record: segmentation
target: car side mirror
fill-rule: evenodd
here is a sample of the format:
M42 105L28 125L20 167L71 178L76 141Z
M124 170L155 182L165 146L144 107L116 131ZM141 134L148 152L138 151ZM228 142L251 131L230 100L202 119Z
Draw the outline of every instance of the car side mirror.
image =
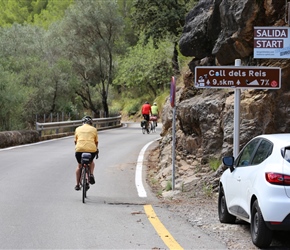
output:
M234 157L232 156L228 156L230 157L223 157L222 161L225 166L229 167L231 172L234 170Z

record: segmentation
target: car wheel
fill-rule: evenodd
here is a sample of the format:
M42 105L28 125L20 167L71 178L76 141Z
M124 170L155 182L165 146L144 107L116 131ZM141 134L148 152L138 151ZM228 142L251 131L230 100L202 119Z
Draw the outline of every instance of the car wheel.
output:
M272 239L272 230L269 229L266 225L264 220L257 200L253 203L251 214L251 227L250 225L251 232L251 236L253 244L260 248L264 248L268 247L271 243Z
M221 223L234 223L236 219L236 217L232 215L228 212L225 196L224 191L222 187L221 186L219 190L218 205L218 209L219 219Z

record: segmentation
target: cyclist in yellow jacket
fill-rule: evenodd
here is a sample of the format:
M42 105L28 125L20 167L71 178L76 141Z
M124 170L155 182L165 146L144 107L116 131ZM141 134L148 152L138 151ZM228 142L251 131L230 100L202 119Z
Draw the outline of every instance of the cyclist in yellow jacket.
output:
M158 107L156 102L155 101L151 107L151 115L156 117L156 120L154 121L155 123L156 128L157 126L157 121L159 114L159 112Z
M75 145L75 156L78 163L78 165L76 171L76 183L75 190L81 190L80 185L81 163L81 157L82 153L91 153L90 166L90 176L89 180L90 184L94 184L95 183L94 174L93 176L95 166L94 162L94 158L98 153L98 136L97 129L93 126L92 125L92 118L89 116L85 116L82 120L83 125L80 126L76 128L75 133L74 139Z

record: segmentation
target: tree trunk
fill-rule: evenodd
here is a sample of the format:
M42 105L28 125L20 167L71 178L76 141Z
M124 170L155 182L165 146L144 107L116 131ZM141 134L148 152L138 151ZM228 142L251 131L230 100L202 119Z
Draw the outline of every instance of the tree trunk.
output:
M104 112L104 116L107 117L109 117L109 109L107 101L107 93L104 89L102 92L102 103Z

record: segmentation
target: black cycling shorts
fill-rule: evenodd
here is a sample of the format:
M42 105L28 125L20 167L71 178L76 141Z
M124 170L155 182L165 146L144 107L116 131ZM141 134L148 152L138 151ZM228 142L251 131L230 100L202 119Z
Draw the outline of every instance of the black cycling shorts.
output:
M81 157L83 152L76 152L75 155L76 159L79 164L81 164ZM90 153L91 155L90 162L89 162L90 164L93 160L96 154L97 153Z
M150 119L150 118L149 114L143 114L144 119L147 121L151 120Z

